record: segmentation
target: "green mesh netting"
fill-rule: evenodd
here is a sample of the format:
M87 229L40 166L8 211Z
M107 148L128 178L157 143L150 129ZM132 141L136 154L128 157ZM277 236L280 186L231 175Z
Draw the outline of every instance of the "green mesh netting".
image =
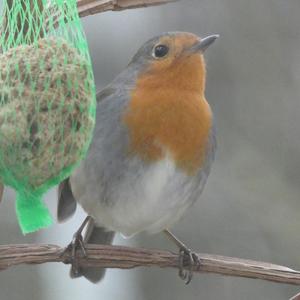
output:
M23 233L29 233L48 226L53 222L48 210L42 202L42 195L51 187L57 184L69 175L74 168L86 154L91 138L95 120L95 109L96 103L93 73L87 43L78 14L76 0L16 0L12 1L4 0L4 8L1 20L2 25L0 43L1 50L0 59L0 178L3 183L14 188L17 192L16 209L18 220Z

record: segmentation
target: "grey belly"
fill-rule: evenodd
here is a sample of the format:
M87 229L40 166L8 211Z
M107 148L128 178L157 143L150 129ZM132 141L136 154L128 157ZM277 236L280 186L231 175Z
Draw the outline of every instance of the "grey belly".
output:
M121 232L125 235L129 236L142 231L157 232L169 227L181 217L185 211L195 200L199 198L207 178L207 169L200 170L196 176L188 176L177 168L171 159L167 158L155 163L148 164L139 160L140 159L126 159L123 165L119 165L117 170L115 164L110 165L115 167L111 171L108 165L99 167L98 163L90 164L86 161L81 167L77 169L71 178L71 186L75 197L87 213L95 218L96 222L112 230Z

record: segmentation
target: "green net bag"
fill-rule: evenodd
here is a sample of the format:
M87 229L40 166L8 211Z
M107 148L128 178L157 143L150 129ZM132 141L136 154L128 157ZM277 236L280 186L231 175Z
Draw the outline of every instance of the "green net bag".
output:
M21 230L25 234L48 226L53 222L48 210L42 201L42 195L50 188L66 178L85 155L90 142L95 121L95 109L96 103L93 73L87 43L78 14L76 0L16 0L12 1L3 0L4 8L1 21L2 27L0 45L2 49L0 56L0 178L3 183L12 187L16 190L16 211Z

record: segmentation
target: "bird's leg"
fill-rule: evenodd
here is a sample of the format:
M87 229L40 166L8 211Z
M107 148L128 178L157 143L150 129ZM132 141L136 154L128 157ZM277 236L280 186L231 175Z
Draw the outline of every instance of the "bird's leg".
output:
M188 284L191 282L193 275L193 267L196 266L200 265L200 260L197 254L193 252L182 242L173 234L168 230L164 230L163 232L165 233L169 240L176 244L176 245L179 249L179 277L183 280L185 280L185 283ZM184 261L187 257L188 261L187 265L189 266L189 270L188 271L184 270L185 261L184 263Z
M77 231L76 231L70 244L69 244L64 252L71 252L71 272L75 277L79 272L79 270L77 258L77 250L79 249L81 250L84 257L87 255L82 234L83 231L89 222L93 222L93 221L92 217L88 216L87 216Z

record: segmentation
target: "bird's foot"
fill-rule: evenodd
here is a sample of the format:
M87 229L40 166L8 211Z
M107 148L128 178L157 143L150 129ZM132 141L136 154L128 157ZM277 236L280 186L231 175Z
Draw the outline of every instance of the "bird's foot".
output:
M92 219L89 215L84 221L79 228L75 233L71 242L66 248L63 253L67 253L70 254L71 274L72 277L78 277L78 274L80 274L79 266L78 261L78 251L82 251L81 252L84 258L85 257L87 256L85 245L82 234L83 230Z
M193 277L193 271L194 267L198 267L201 263L199 258L197 254L189 249L189 248L174 235L168 230L163 231L171 241L174 242L179 249L179 277L186 282L184 283L188 285L191 281Z
M197 254L189 249L187 248L181 248L179 252L179 273L178 273L180 278L185 281L185 284L189 284L191 281L193 277L193 268L200 265L200 260ZM184 269L188 267L188 270Z

